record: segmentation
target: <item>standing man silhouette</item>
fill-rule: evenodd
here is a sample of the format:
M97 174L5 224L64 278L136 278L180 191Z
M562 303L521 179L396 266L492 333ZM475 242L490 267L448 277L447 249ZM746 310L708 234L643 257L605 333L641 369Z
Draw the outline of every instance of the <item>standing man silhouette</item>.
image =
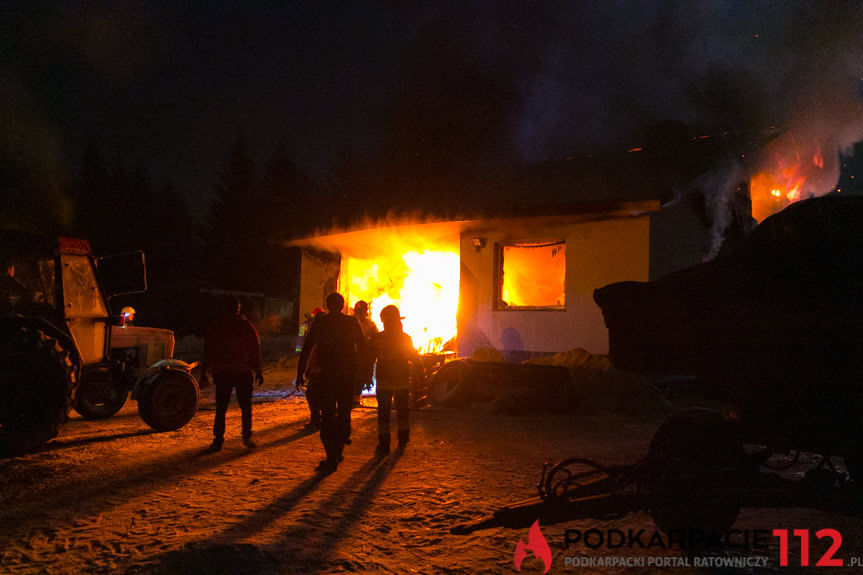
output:
M260 387L263 381L259 336L252 323L240 313L241 301L230 295L225 301L224 314L210 327L205 340L204 356L201 365L200 381L202 386L207 386L207 370L212 371L216 394L216 408L213 431L214 439L210 447L211 451L220 451L224 442L226 412L234 388L242 414L242 436L244 445L250 449L257 447L252 438L252 396L253 378Z
M366 342L359 324L356 319L343 313L345 302L344 297L337 293L331 293L326 299L327 314L319 316L311 326L300 356L297 369L297 381L301 383L310 354L314 353L320 375L319 396L322 417L320 435L326 454L326 459L319 464L319 469L325 473L333 473L342 459L342 451L349 434L351 410L359 360L366 355Z

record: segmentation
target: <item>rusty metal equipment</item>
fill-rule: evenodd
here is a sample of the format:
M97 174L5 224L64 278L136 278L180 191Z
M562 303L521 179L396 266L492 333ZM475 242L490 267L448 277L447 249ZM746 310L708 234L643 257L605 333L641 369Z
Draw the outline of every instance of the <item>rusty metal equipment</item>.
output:
M461 535L496 527L525 528L537 521L546 525L581 519L614 519L636 511L648 512L662 531L695 529L722 534L730 529L742 507L800 508L808 507L853 515L863 513L863 489L846 474L836 469L829 458L821 458L800 478L789 478L780 473L798 461L799 452L779 458L763 447L747 452L735 449L733 442L715 440L730 435L722 427L734 426L734 421L720 421L721 415L711 410L693 409L676 414L663 423L653 440L646 457L638 463L626 465L604 465L585 458L570 458L555 464L546 463L537 487L538 496L511 504L478 521L453 527L450 532ZM681 434L687 434L688 441L680 442Z
M705 394L728 403L740 418L745 440L784 449L801 449L849 457L853 476L863 473L863 316L863 197L832 195L798 202L763 222L734 250L707 263L694 266L649 283L621 282L597 289L593 297L602 310L609 332L610 358L617 367L650 375L672 374L700 377Z

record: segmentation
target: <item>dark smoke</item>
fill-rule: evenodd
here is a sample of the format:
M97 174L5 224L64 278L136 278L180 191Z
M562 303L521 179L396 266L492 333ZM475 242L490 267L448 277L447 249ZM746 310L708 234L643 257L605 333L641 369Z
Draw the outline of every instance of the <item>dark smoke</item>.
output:
M0 138L0 228L26 228L54 233L69 229L73 218L72 202L68 195L67 185L69 174L66 158L63 152L60 136L20 79L0 69Z
M638 144L645 127L672 118L707 133L742 130L759 130L772 126L800 129L815 124L832 133L840 150L863 138L863 117L860 113L860 87L863 80L863 9L859 3L814 3L789 1L765 3L717 2L601 3L570 4L531 14L520 25L525 47L537 56L526 61L520 73L524 104L517 120L516 141L523 156L531 160L559 157L565 147L576 148L588 144Z
M239 127L258 139L249 144L262 155L284 143L302 168L325 181L375 189L374 201L422 207L429 201L462 202L466 198L493 198L508 173L522 163L561 159L579 151L640 146L649 128L672 119L696 135L775 127L828 143L832 150L844 150L863 137L859 89L863 75L863 15L860 2L677 2L556 2L283 4L232 2L165 6L132 0L120 3L77 3L57 7L23 3L2 7L0 42L12 73L20 79L62 143L66 157L75 158L90 135L103 138L105 147L147 157L156 176L171 179L198 195L194 203L204 205L213 175Z

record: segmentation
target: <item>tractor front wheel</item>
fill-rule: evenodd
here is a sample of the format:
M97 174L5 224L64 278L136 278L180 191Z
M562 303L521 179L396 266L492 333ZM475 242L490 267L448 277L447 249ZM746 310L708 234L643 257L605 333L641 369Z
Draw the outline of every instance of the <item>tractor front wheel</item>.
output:
M199 389L196 381L188 373L178 370L164 370L153 376L145 385L138 398L138 407L139 413L145 423L156 431L171 431L181 428L193 418L197 411L199 400Z

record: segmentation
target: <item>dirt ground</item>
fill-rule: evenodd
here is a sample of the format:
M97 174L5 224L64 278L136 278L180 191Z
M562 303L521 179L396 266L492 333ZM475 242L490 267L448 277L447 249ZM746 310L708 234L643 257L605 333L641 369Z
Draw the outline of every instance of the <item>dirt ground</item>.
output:
M267 386L258 392L254 409L256 449L246 450L239 438L239 411L234 402L229 410L227 440L221 453L208 453L214 407L211 389L203 392L201 410L189 425L176 432L155 434L140 421L133 401L109 421L89 422L76 415L42 453L0 461L0 573L297 573L369 571L379 573L515 573L514 553L518 540L528 541L528 529L497 528L462 536L449 534L453 525L481 518L503 504L533 496L543 462L574 456L590 457L605 463L628 463L641 458L660 419L586 414L507 416L490 414L478 403L471 409L428 409L413 413L411 442L406 450L375 460L376 423L373 403L354 412L353 444L346 448L344 463L332 475L319 476L314 469L324 453L317 434L303 431L307 413L303 399L286 396L291 372L284 364L267 367ZM567 555L641 557L649 553L639 549L564 550L564 529L656 529L648 515L636 512L610 521L582 520L541 527L553 554L552 572L698 572L694 567L597 567L576 569L565 564ZM806 509L780 510L745 509L734 527L741 529L839 529L844 537L840 557L863 555L863 520ZM754 554L771 562L768 569L752 568L748 572L784 572L778 565L779 550L774 540L768 549ZM542 564L530 555L523 563L521 572L543 572ZM680 552L653 548L651 555L680 559Z

